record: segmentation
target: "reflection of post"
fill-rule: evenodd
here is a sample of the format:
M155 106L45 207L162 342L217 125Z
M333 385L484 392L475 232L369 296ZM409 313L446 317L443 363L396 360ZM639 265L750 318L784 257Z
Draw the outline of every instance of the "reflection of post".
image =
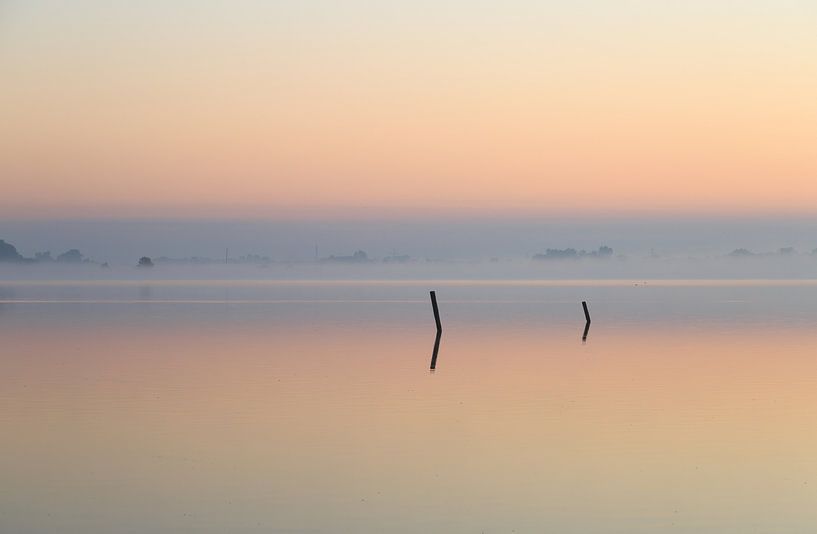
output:
M430 367L431 370L435 370L436 366L436 362L441 338L441 331L438 331L436 337L434 345L432 357Z
M435 291L430 291L430 295L437 331L430 367L431 371L436 368L436 362L442 333L442 329L436 297Z
M586 342L590 327L591 323L591 319L586 301L582 301L582 305L584 313L586 320L586 324L583 332L582 339L583 342Z
M590 327L590 322L587 322L584 328L582 339L583 343L586 342Z

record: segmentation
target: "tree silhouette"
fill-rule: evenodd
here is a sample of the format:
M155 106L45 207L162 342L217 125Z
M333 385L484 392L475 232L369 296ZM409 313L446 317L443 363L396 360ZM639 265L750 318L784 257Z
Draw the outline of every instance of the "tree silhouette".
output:
M15 246L0 239L0 261L18 262L23 260L23 258L18 252Z

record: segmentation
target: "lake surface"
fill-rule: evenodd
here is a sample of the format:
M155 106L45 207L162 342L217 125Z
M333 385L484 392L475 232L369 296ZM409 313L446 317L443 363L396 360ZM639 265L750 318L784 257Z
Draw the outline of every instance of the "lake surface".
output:
M0 533L326 532L811 533L817 531L817 287L813 281L606 281L408 281L286 282L260 281L0 282ZM427 290L437 290L444 330L435 372L428 369L436 332ZM593 321L586 343L581 340L584 322L580 301L588 300Z

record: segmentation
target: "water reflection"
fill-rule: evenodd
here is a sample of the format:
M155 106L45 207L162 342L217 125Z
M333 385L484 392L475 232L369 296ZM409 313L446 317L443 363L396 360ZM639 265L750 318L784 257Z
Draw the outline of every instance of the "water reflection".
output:
M442 332L438 330L435 339L432 356L430 366L430 368L432 371L436 369L436 363L440 344Z
M14 300L15 296L15 292L14 288L0 284L0 314L2 314L7 307L6 301L10 301Z
M582 342L585 344L589 333L591 323L589 321L585 324L584 329L582 335Z
M642 307L594 298L594 309L616 306L595 328L605 341L580 347L575 343L576 297L535 304L456 304L446 296L446 372L430 378L427 369L428 302L423 291L417 302L208 305L204 304L7 304L0 326L4 349L0 362L0 521L2 532L240 532L309 531L336 532L702 532L706 533L811 532L817 528L813 507L817 494L817 373L815 321L779 322L770 314L769 293L747 293L736 314L709 314L704 322L681 317L644 328ZM679 296L669 292L659 304L671 306ZM432 366L442 337L437 333ZM817 301L815 290L802 298Z

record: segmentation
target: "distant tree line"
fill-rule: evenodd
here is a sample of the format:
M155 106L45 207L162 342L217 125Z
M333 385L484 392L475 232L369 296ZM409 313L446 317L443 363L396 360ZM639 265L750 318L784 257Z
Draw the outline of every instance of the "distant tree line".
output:
M366 263L370 261L366 252L362 250L358 250L350 256L338 256L332 255L327 258L325 258L321 261L327 262L338 263Z
M573 248L559 249L546 249L544 254L539 253L533 256L534 260L576 259L588 257L591 258L610 258L613 254L613 249L607 246L600 246L598 249L593 251L577 250Z
M790 246L780 248L775 252L754 252L746 248L736 248L726 256L734 258L764 257L773 256L794 256L798 254L795 248ZM811 255L817 255L817 249L811 250Z
M15 246L9 243L4 240L0 239L0 262L27 263L64 263L68 264L85 263L93 263L92 261L84 257L78 249L71 249L53 258L50 251L40 252L35 253L34 258L27 258L21 255L17 250Z

